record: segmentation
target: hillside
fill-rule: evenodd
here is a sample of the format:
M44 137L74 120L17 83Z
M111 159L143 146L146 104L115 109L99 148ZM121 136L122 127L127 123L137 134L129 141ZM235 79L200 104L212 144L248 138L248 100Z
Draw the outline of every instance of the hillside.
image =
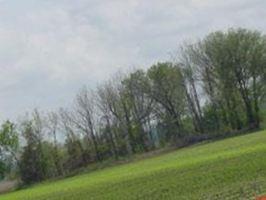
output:
M193 146L155 157L105 169L82 175L77 176L54 182L43 183L27 189L0 196L0 200L43 200L47 199L52 200L61 200L114 199L177 199L183 200L192 199L254 199L255 194L261 194L266 193L266 130L251 134L232 138L221 141L200 145Z

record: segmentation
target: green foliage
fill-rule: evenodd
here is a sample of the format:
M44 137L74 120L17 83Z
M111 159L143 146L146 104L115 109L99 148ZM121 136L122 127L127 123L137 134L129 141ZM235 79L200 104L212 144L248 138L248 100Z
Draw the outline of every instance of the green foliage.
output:
M72 138L68 137L66 141L65 146L67 150L67 159L65 163L65 170L70 171L78 168L84 166L84 163L85 159L89 160L90 151L88 150L87 152L83 149L81 141L77 138L76 137Z
M151 88L150 95L158 104L164 108L164 112L165 122L171 125L172 124L176 126L174 131L170 132L175 132L175 136L181 137L184 132L182 121L182 115L184 114L186 106L185 97L185 93L182 74L179 67L171 63L158 63L157 65L153 65L148 71L147 74L151 81Z
M31 121L24 123L23 134L25 138L27 143L23 150L20 161L21 178L24 183L28 184L46 179L50 177L54 177L58 175L56 169L54 157L54 149L53 145L47 142L42 141L42 140L36 131L35 127Z
M198 66L204 83L204 88L210 99L216 112L219 108L223 112L221 121L226 125L229 123L232 129L241 129L245 123L251 128L258 128L260 122L259 105L265 93L265 84L262 79L265 75L266 55L266 38L256 31L252 31L244 29L231 29L226 32L215 32L210 34L206 38L196 45L191 57ZM244 112L246 116L245 122L243 122L240 114Z
M21 150L21 155L17 164L20 168L22 180L26 183L38 182L50 178L66 175L90 164L127 157L165 146L175 145L180 147L204 140L260 128L261 122L265 117L266 75L266 36L258 32L244 29L230 29L225 32L218 31L210 34L199 42L185 46L176 63L172 62L157 63L146 70L136 70L128 74L120 75L100 86L97 91L85 87L78 93L73 107L66 109L60 109L59 113L54 112L42 114L35 109L30 120L26 120L18 131L23 136L26 143ZM10 167L6 164L15 162L18 143L18 137L14 124L6 122L0 131L0 176L7 172ZM137 175L130 171L134 176L123 185L119 181L114 183L114 188L106 186L111 183L102 178L103 186L98 186L105 190L124 188L127 193L136 192L129 184L135 185L134 175L139 184L148 180L152 182L153 176L149 174ZM168 166L160 172L169 178L165 179L158 174L157 178L168 186L167 180L171 180L170 185L174 184L172 178L182 178L179 171L175 171L177 177L170 175L173 169ZM176 195L180 187L191 194L189 189L177 182L176 193L165 187ZM147 188L153 192L161 190L155 183L154 188ZM140 191L139 197L145 198L151 195L144 191L144 197ZM210 158L202 156L204 162ZM186 174L187 180L193 178ZM153 166L147 167L153 172ZM193 154L196 160L199 155ZM159 162L153 164L158 165L164 164ZM200 166L188 165L192 168ZM94 191L89 190L93 197ZM111 192L109 198L114 198ZM160 193L153 198L159 198ZM93 186L96 191L100 188ZM136 190L141 190L136 185ZM83 190L80 195L85 195ZM181 163L186 161L180 159ZM218 164L215 168L219 168ZM89 182L87 186L91 186Z
M237 137L209 144L191 147L156 157L114 167L58 181L45 183L39 185L34 187L9 194L1 196L1 200L14 200L18 199L22 200L45 199L57 200L62 199L68 200L97 199L157 199L185 199L253 199L255 194L260 194L265 193L266 189L265 181L266 179L266 174L263 170L266 166L265 151L266 153L266 131L243 136Z
M0 179L1 181L4 177L4 174L6 170L6 166L4 162L2 161L0 161Z
M16 152L19 146L18 135L15 129L15 125L9 121L6 121L2 126L0 132L0 178L4 176L4 175L8 170L13 161L14 163L16 160Z
M9 121L6 121L2 126L2 128L0 132L0 144L1 148L6 149L11 149L16 150L18 147L18 135L15 129L15 125Z
M31 121L24 124L24 126L23 135L27 141L27 145L24 147L23 152L21 157L20 166L21 176L22 180L26 183L30 183L38 181L43 180L45 176L44 162L42 149L41 142L38 137L34 131Z

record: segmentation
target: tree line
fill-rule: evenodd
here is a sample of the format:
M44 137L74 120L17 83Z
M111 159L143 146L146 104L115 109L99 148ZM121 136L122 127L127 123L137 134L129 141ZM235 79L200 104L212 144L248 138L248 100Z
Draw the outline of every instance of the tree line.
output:
M146 70L138 69L128 73L120 73L93 89L84 86L79 92L72 107L59 109L53 112L41 112L36 109L29 115L25 116L21 122L14 123L6 121L0 130L0 175L4 176L14 169L25 184L41 181L48 178L64 176L82 167L107 160L115 160L169 146L179 147L201 141L240 132L259 128L262 119L261 108L265 104L266 80L266 36L257 31L242 29L230 29L226 32L218 31L210 34L197 42L181 46L174 62L163 62L155 64Z

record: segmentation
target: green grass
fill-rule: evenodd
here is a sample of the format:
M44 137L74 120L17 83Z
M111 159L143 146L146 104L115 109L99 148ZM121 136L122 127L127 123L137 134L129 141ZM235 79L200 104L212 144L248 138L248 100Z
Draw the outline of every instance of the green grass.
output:
M266 131L262 131L256 133L227 139L220 141L207 144L193 146L155 157L137 161L127 164L117 166L57 181L39 184L27 189L22 190L0 196L1 200L68 200L83 200L92 199L96 200L127 199L150 199L154 200L167 199L178 199L182 200L195 199L224 199L254 199L255 194L259 194L266 193Z

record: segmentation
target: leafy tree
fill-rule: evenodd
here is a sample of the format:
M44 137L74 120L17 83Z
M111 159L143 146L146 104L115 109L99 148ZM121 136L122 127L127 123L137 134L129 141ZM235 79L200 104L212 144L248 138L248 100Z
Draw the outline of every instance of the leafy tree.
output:
M77 94L74 105L68 109L61 109L57 112L41 113L37 110L18 127L8 121L3 124L0 130L0 177L8 172L9 164L17 164L20 169L22 179L26 184L69 173L78 168L86 166L93 162L100 162L105 159L118 159L123 156L129 156L156 148L165 145L185 145L205 139L217 137L224 133L230 133L260 127L262 105L265 104L266 88L266 36L258 32L244 29L231 29L225 32L219 31L210 34L198 42L183 46L178 59L174 62L166 62L154 64L147 70L136 70L126 74L119 74L98 87L96 92L85 87ZM24 137L21 156L17 156L19 140L17 131Z
M27 184L41 181L47 178L56 176L58 174L53 154L54 149L52 144L44 140L45 130L45 125L44 120L40 114L38 110L34 110L32 117L32 119L24 121L22 125L22 134L27 144L24 146L20 160L20 164L21 178Z
M8 170L8 160L12 160L11 161L10 165L13 162L17 162L17 155L16 155L18 148L19 145L18 134L16 130L15 125L9 121L5 121L7 122L3 123L0 131L0 177L3 177L5 172Z
M193 46L189 52L192 63L197 65L203 84L203 88L208 96L215 114L218 129L222 123L231 125L232 129L241 129L243 126L241 116L242 111L246 114L246 121L250 129L259 127L260 120L259 117L259 106L264 93L265 93L264 89L263 77L265 73L266 53L266 38L256 31L251 31L244 29L231 29L227 32L216 32L209 35L203 40Z
M20 162L20 168L22 181L26 182L24 183L28 183L37 182L43 180L45 177L45 172L43 164L43 156L41 144L40 140L34 131L34 129L31 121L27 121L29 122L24 122L23 127L23 133L22 133L26 141L26 146L24 147Z
M177 66L171 63L159 63L152 66L148 71L148 76L151 81L151 86L150 95L152 99L159 104L165 114L165 118L166 122L170 124L175 126L175 137L181 137L184 133L184 131L182 122L182 118L185 113L186 103L185 90L183 86L183 79L181 71Z
M140 145L143 149L147 151L149 147L151 142L147 133L147 127L150 122L150 116L152 112L153 103L153 99L149 97L150 85L149 79L146 76L145 72L141 70L137 70L134 72L129 74L129 76L125 78L122 82L124 89L124 97L127 101L131 109L131 119L133 122L135 132L134 137L134 142Z

